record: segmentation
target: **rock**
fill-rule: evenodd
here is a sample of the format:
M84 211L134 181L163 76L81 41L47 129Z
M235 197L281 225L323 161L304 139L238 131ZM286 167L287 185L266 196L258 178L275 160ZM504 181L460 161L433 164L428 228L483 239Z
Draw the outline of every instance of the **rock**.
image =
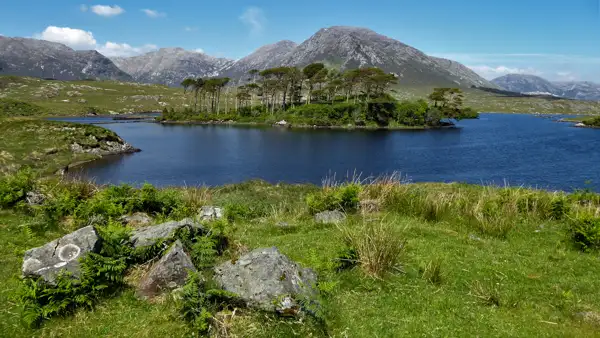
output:
M298 296L313 301L317 293L314 287L317 281L316 275L311 269L303 268L279 252L276 247L257 249L241 257L234 262L230 261L226 262L215 269L215 280L225 290L237 294L248 306L268 311L272 311L287 314L296 314L300 308L296 300Z
M97 252L100 247L100 239L92 226L87 226L61 238L48 243L43 246L32 249L25 252L22 270L23 276L34 277L41 277L49 283L54 284L59 273L64 271L72 273L73 277L78 278L80 275L80 269L79 258L90 252Z
M573 126L576 127L583 128L587 126L583 123L579 122L580 123L577 123Z
M346 219L346 215L345 214L341 212L336 210L337 211L326 211L319 213L315 215L315 221L319 223L330 224L338 224L342 222Z
M204 206L200 208L199 213L199 217L201 221L209 221L221 219L223 217L223 213L222 208L218 207L210 206Z
M31 191L26 193L26 200L27 204L31 206L38 205L42 205L46 198L43 194L36 192Z
M153 265L151 269L140 281L137 291L138 295L144 298L152 298L162 293L174 290L184 285L190 271L195 272L197 271L193 264L191 259L185 251L181 242L178 239L159 261Z
M173 221L157 225L141 228L133 231L131 237L131 241L134 247L135 248L151 246L155 244L160 240L173 238L176 231L184 227L188 227L191 231L198 232L203 232L204 230L201 224L195 222L191 219L185 219L179 222Z
M83 147L80 144L76 143L72 143L70 147L72 152L75 153L84 153L85 151Z
M58 153L59 150L56 148L48 148L44 150L44 154L49 155Z
M284 120L282 120L277 122L274 124L281 126L287 126L288 124L288 122Z
M141 212L137 212L131 215L124 215L119 218L119 221L125 225L128 225L134 227L141 227L150 225L152 223L152 219L148 214Z
M81 104L87 103L87 100L85 99L78 99L77 102L79 103L83 103ZM94 115L96 115L95 113Z
M586 312L579 312L575 314L575 317L580 320L586 323L600 326L600 313L596 312L588 311Z

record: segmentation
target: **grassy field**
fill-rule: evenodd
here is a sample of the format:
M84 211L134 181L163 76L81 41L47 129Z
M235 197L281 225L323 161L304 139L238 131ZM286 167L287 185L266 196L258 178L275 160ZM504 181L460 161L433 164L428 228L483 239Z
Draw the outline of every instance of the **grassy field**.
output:
M584 101L560 99L535 97L515 97L483 91L478 89L466 89L464 93L465 97L464 101L465 105L473 108L477 111L482 112L525 113L558 114L595 115L600 114L600 102L592 101ZM401 99L417 99L425 97L432 92L433 87L420 87L398 86L395 89L395 96Z
M242 308L215 314L212 336L247 337L299 337L494 336L579 337L599 335L600 301L597 261L598 238L585 252L576 244L573 229L589 220L599 229L600 196L582 192L570 195L515 188L484 187L458 184L406 184L390 178L358 185L357 197L365 207L356 211L345 203L348 220L336 226L314 223L311 214L316 208L325 208L315 196L335 195L348 187L330 186L321 188L307 185L272 185L257 181L215 188L168 188L191 215L199 205L220 205L226 207L226 230L230 245L221 260L234 258L254 248L276 246L286 255L318 272L323 306L323 324L306 319L285 318ZM187 336L194 334L178 312L178 301L169 296L150 303L135 298L133 287L125 287L118 293L101 301L92 309L79 309L73 314L49 319L37 330L22 326L16 294L20 284L19 275L23 251L74 230L69 210L55 227L36 228L36 211L25 208L0 211L0 312L3 318L0 328L9 337L35 336L52 337L124 337ZM36 191L53 192L48 204L61 202L67 191L92 191L79 205L100 195L103 188L81 183L51 181L34 183ZM339 259L349 246L358 250L358 266L339 271ZM186 216L182 214L154 214L160 220ZM385 261L380 260L392 248L396 254ZM129 274L137 274L135 266Z
M59 116L82 115L91 112L103 113L101 114L159 111L166 107L179 110L193 106L193 96L189 92L186 96L181 88L171 88L166 86L108 81L53 81L11 76L0 76L0 115L52 115ZM530 97L512 97L469 88L465 93L465 104L481 112L503 112L577 114L587 115L600 114L600 102L549 99ZM433 87L413 87L400 85L395 88L394 96L400 99L415 99L424 98L433 91ZM232 109L235 105L233 94L224 93L221 104L221 110ZM9 100L15 100L31 105L26 107L16 107Z

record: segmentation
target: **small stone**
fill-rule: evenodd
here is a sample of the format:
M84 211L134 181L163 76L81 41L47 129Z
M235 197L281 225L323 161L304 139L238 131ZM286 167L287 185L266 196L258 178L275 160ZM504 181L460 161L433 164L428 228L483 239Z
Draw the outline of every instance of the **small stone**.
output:
M201 221L209 221L221 219L223 217L223 213L222 208L213 206L204 206L200 208L199 213L199 217Z
M476 241L481 241L483 240L479 237L472 234L469 234L469 239Z
M579 312L575 314L575 317L580 320L586 323L600 326L600 313L596 312L588 311L586 312Z
M152 223L152 219L148 214L141 212L137 212L131 215L124 215L119 218L119 220L122 224L127 225L133 227L142 227L150 225Z
M74 278L79 278L80 274L80 268L79 259L89 252L97 252L100 247L100 239L92 226L87 226L61 238L48 243L43 246L31 249L25 252L22 270L23 275L27 277L41 277L50 284L54 284L58 275L63 272L70 272Z
M26 193L26 200L27 204L31 206L35 206L42 205L44 202L46 198L43 194L36 192L31 191Z
M147 298L152 298L162 293L174 291L184 285L189 273L197 271L193 264L191 259L185 251L181 242L178 239L158 262L154 264L150 271L143 277L138 286L137 292L140 297Z
M335 210L336 211L326 211L316 214L314 218L317 223L330 224L338 224L342 222L346 219L346 216L343 212Z
M291 225L287 222L279 222L278 221L277 226L283 228L287 228Z

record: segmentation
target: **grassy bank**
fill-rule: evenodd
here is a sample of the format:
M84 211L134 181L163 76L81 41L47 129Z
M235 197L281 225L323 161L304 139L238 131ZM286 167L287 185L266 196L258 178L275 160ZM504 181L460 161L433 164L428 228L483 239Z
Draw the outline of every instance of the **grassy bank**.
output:
M63 317L51 317L38 329L24 328L16 295L20 287L19 275L23 250L45 243L86 223L89 217L98 214L111 218L127 212L147 211L158 221L192 216L201 205L224 206L226 221L219 223L231 244L218 261L233 259L254 248L276 246L286 255L318 272L323 305L322 324L309 319L286 318L241 308L214 314L213 329L240 337L334 336L338 337L408 336L592 336L597 334L600 303L597 263L600 196L589 192L566 194L515 188L486 187L460 184L404 184L395 177L341 186L273 185L258 181L222 187L176 188L160 189L151 194L124 187L99 187L85 182L29 181L24 186L49 196L41 207L26 207L16 198L0 212L0 311L3 317L0 329L11 336L79 337L100 336L126 337L183 336L192 335L191 326L180 316L178 299L167 297L151 303L136 299L131 282L97 302L93 309L81 308ZM339 225L317 224L311 214L326 209L342 209L349 218ZM125 281L134 281L144 267L132 267ZM129 203L150 198L153 203Z
M95 126L25 118L12 118L10 119L0 119L0 128L4 131L0 139L0 176L4 173L13 172L24 166L30 167L35 171L44 174L52 173L71 164L97 159L100 155L88 152L75 152L72 147L73 143L81 146L83 150L101 149L106 148L107 142L123 143L120 137L113 132L106 129Z

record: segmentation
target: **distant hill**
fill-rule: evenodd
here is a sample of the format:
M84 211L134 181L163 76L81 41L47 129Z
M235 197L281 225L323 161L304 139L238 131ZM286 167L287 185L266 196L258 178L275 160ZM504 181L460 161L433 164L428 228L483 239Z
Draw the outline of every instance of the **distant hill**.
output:
M133 80L131 76L117 67L112 61L96 51L76 51L62 44L42 40L23 38L12 38L0 36L0 74L28 76L61 80L102 79L129 81Z
M124 71L131 75L135 81L145 83L152 83L163 84L171 86L178 86L182 80L188 77L211 77L218 76L224 68L233 63L233 60L222 58L217 58L201 53L194 51L188 51L181 48L163 48L157 51L147 53L143 55L125 58L112 58L115 64Z
M544 79L538 76L518 74L509 74L492 80L493 83L504 89L515 92L531 94L540 94L547 93L547 94L571 99L600 101L600 84L589 82L552 82Z

